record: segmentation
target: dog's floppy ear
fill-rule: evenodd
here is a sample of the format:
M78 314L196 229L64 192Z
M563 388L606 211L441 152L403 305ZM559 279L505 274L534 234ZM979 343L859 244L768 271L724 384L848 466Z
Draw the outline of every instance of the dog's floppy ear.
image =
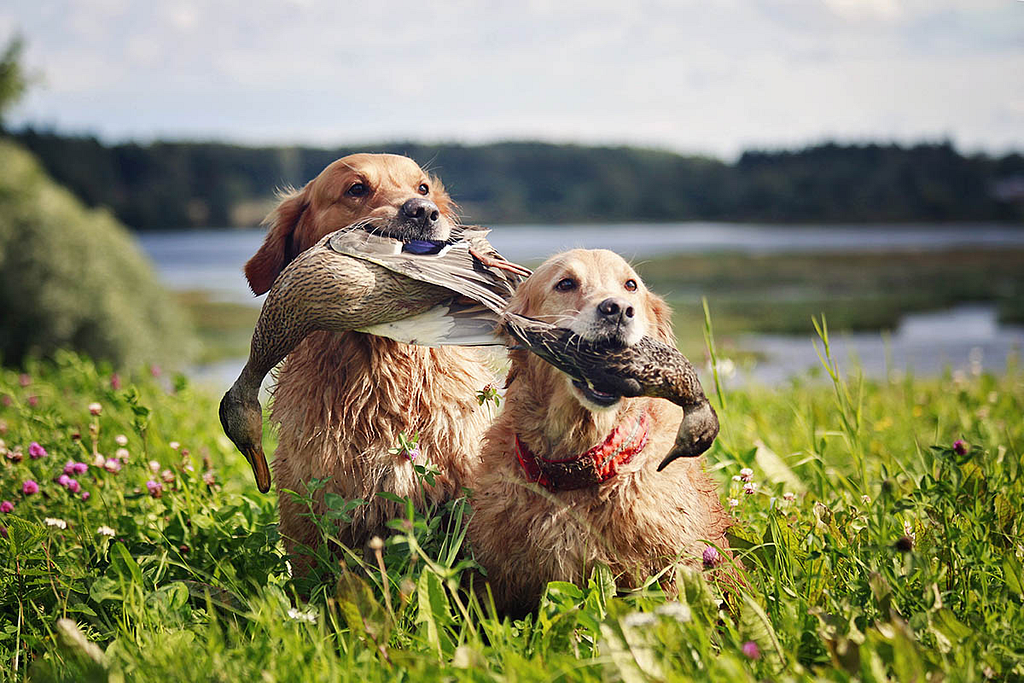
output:
M653 330L651 336L671 346L675 346L675 337L672 327L672 312L670 306L660 297L652 293L648 292L648 309Z
M263 243L254 256L249 259L245 266L244 271L253 292L257 295L263 294L269 291L274 281L283 268L297 255L298 249L294 239L294 233L308 204L308 185L301 190L293 191L283 195L279 204L267 217L264 222L269 228Z

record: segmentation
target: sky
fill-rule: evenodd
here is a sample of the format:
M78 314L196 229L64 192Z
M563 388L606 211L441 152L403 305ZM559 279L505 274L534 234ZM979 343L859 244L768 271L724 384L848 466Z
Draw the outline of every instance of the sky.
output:
M592 144L633 144L729 158L746 149L802 146L827 140L916 142L949 139L964 151L1024 150L1024 3L1020 0L589 0L585 3L553 0L412 2L312 0L245 1L9 0L0 5L0 42L20 33L26 42L25 63L37 82L9 115L9 122L98 135L104 140L213 139L258 144L348 145L374 141L477 142L523 138Z

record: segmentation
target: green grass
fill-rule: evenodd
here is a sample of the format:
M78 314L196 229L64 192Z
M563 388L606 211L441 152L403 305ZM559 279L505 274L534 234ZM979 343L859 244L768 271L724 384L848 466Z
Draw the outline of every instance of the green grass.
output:
M65 353L53 363L31 365L24 375L0 369L0 434L7 452L23 458L0 457L0 499L16 503L0 520L0 680L77 681L679 680L1020 680L1024 675L1022 496L1024 373L1013 363L1000 375L884 381L793 382L783 389L748 388L715 397L723 429L707 460L725 499L737 499L733 544L740 549L746 586L728 594L728 611L717 609L721 589L699 572L680 572L680 603L667 602L654 580L643 590L618 595L611 574L599 567L585 585L551 584L535 615L519 621L500 620L466 586L481 579L463 540L465 500L421 512L408 511L373 562L349 554L303 585L291 579L275 526L275 498L255 492L248 466L221 433L213 398L196 391L181 378L127 377L114 389L109 369ZM91 497L85 502L54 481L68 460L93 463L96 452L113 458L124 434L129 455L118 474L90 465L77 479ZM758 492L745 496L732 476L744 467L753 468ZM352 503L336 499L332 516L343 519ZM148 494L147 481L164 483L159 499ZM29 457L32 441L46 448L47 457ZM39 493L21 494L26 479L38 481ZM148 466L152 459L171 479L168 483ZM958 438L970 445L963 455L952 448ZM46 517L63 520L67 528L46 525ZM115 530L112 538L96 532L102 525ZM94 400L103 406L97 417L88 408ZM743 653L756 643L758 658Z

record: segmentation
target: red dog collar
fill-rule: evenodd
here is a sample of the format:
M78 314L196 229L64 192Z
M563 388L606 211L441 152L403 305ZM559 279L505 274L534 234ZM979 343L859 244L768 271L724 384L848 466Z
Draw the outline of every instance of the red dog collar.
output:
M561 460L550 460L534 455L516 434L515 439L515 454L526 475L528 481L540 484L550 491L573 490L595 485L607 480L616 474L621 466L629 462L633 456L642 451L647 444L650 421L649 411L645 410L631 425L620 425L611 432L604 442L573 458Z

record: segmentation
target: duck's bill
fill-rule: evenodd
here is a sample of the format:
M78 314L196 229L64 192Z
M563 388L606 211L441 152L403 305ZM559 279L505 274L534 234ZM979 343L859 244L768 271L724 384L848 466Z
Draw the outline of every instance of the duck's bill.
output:
M258 490L262 493L267 493L271 487L270 474L267 461L262 449L254 448L246 448L242 452L252 467Z

